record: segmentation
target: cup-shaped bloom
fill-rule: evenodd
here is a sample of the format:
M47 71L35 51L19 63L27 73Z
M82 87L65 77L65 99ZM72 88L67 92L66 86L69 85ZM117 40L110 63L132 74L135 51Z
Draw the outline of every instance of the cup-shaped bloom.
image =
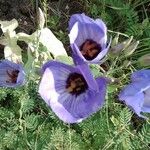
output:
M41 82L39 86L39 92L41 96L44 100L51 108L56 115L62 120L67 123L75 123L80 122L87 117L100 109L104 103L106 91L106 81L104 78L100 77L96 79L94 79L91 73L87 64L84 64L76 66L72 66L64 64L60 62L54 61L50 61L43 65L42 70L43 74Z
M146 112L150 113L150 70L141 70L134 72L131 76L131 80L132 82L123 89L120 94L119 97L120 100L125 102L138 116L145 118L146 117L142 115L141 112Z
M4 60L0 61L0 87L10 87L15 88L15 87L23 85L25 82L25 73L22 65L21 64L17 64L12 62L8 60Z
M104 22L100 19L93 20L93 19L89 17L84 14L75 14L71 16L69 23L69 27L70 35L69 33L70 42L73 53L73 58L75 55L79 55L79 56L82 60L83 61L90 63L100 63L100 60L107 54L110 44L110 42L107 46L107 28ZM78 60L74 59L75 63L78 64Z

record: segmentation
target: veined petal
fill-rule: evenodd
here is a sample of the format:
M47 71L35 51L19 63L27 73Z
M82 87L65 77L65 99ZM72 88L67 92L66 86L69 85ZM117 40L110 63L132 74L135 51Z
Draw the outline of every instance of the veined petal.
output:
M111 42L111 39L107 47L103 49L102 50L98 55L96 58L91 61L88 61L88 63L100 63L101 61L99 60L101 60L105 57L109 50Z
M150 107L144 106L141 108L141 111L146 113L150 113Z
M65 122L70 123L74 123L79 122L86 118L91 114L95 112L101 107L104 102L106 90L106 84L105 80L100 78L95 81L92 78L90 71L86 63L81 66L75 66L75 67L64 64L59 62L54 61L50 61L44 65L42 69L43 75L39 88L39 92L41 96L44 100L52 109L59 118ZM88 85L88 88L83 92L77 95L70 93L66 88L67 80L69 76L72 73L78 73L82 75L85 79ZM97 88L97 90L95 90L95 85ZM90 84L94 84L90 86Z
M131 75L131 79L133 82L136 81L146 80L150 80L150 70L148 69L142 69L144 70L139 70L135 72Z
M148 88L148 89L144 91L144 103L142 108L142 112L149 112L150 114L150 88Z
M120 99L124 101L125 101L126 105L128 105L133 111L134 109L134 111L138 116L143 117L140 113L141 113L143 104L144 102L144 94L142 93L138 93L133 96L128 96L124 97L120 96Z
M56 61L48 61L48 62L44 64L42 68L42 72L46 71L44 70L51 67L59 68L61 67L66 71L64 72L69 72L76 71L76 69L72 66L66 64Z
M81 121L77 118L74 118L64 107L61 103L58 102L58 99L60 95L56 90L55 85L56 85L53 72L48 68L47 68L44 73L39 87L39 92L41 96L48 105L51 106L52 109L59 118L65 122L70 123L78 122ZM64 87L61 88L64 89ZM51 82L48 82L49 81Z
M96 81L99 87L99 94L100 92L99 99L101 100L99 104L99 109L102 107L105 101L106 91L107 87L107 83L108 83L106 78L101 77L97 77L99 78L96 78ZM94 108L96 107L97 108L98 105L97 104ZM96 109L94 110L96 111Z
M71 94L68 94L66 91L66 81L68 77L68 76L71 72L72 71L76 71L76 69L72 69L74 68L70 66L62 63L53 61L50 61L44 65L42 69L43 73L44 72L39 88L39 92L41 96L49 106L51 106L52 109L56 114L59 118L65 122L70 123L80 122L83 119L73 117L71 113L70 114L66 108L59 102L62 101L69 101L68 95L71 96ZM60 97L62 94L64 98L60 99Z
M95 20L87 16L83 13L81 14L76 14L72 15L69 21L69 32L71 30L73 26L76 22L83 23L89 23L87 24L91 23L94 23L98 25L105 33L106 35L107 29L107 28L105 24L101 19L97 19Z
M86 23L93 23L94 21L94 20L87 16L83 13L81 14L76 14L72 15L69 21L69 31L70 31L75 23L78 22L83 23L81 22Z
M89 64L94 63L99 63L100 64L102 59L105 57L109 50L110 45L111 43L111 39L107 47L100 52L97 57L90 61L85 59L81 53L78 47L75 43L73 44L71 44L72 49L73 53L74 54L72 54L74 59L73 59L75 64L77 65L78 64L82 64L84 62L88 62Z
M70 38L70 42L71 44L76 43L76 44L79 48L86 39L91 39L98 43L104 36L104 34L103 30L100 29L102 28L97 27L99 26L95 24L91 24L79 23L77 21L77 24L76 22L70 32L69 36Z
M107 40L107 28L105 23L100 19L96 19L95 22L103 31L104 33L104 35L98 43L101 43L102 47L103 50L106 46ZM111 40L110 41L111 43Z
M44 72L48 67L53 72L54 78L57 78L57 80L55 80L55 83L58 79L60 81L61 80L65 82L67 79L68 75L72 72L74 72L81 73L85 79L90 89L91 88L93 90L98 91L98 86L92 75L88 66L86 63L84 63L81 65L75 66L77 67L70 66L66 64L61 63L56 61L50 61L46 63L45 63L42 68L42 72ZM61 72L61 77L60 75ZM58 78L63 78L61 79ZM57 69L58 68L60 69Z
M150 83L146 81L142 81L138 82L134 82L128 85L124 88L120 94L121 97L129 96L133 96L138 93L141 93L146 90L150 87Z
M100 19L96 19L95 22L104 32L106 36L107 33L107 28L105 23Z
M83 57L83 56L79 50L79 49L75 43L73 44L71 44L72 52L73 50L72 54L73 60L75 64L75 65L79 65L83 63L85 63L83 62L87 60Z
M107 53L110 45L110 42L107 47L107 28L104 22L100 19L93 20L93 19L83 14L74 14L76 15L72 15L69 22L69 27L70 35L69 33L70 42L73 52L74 60L75 58L76 60L77 53L81 59L77 59L77 61L81 61L80 60L90 63L99 63ZM73 61L77 64L79 63L75 60Z
M150 82L148 82L144 80L145 81L142 81L134 82L128 85L123 89L119 95L119 99L122 101L124 101L129 107L133 107L132 108L135 112L135 113L141 117L145 117L140 114L143 109L144 111L144 102L146 105L146 101L144 92L148 89L150 88Z
M65 108L67 110L76 118L81 118L85 119L86 118L90 115L94 113L100 109L103 106L105 98L106 92L106 82L104 78L100 78L96 79L98 85L99 90L100 91L96 92L92 90L87 90L86 93L84 93L76 97L77 96L68 95L66 99L65 94L60 95L59 100L60 98L60 103L62 103L62 104Z
M97 84L95 79L93 77L92 73L90 71L89 66L85 63L81 64L83 65L78 65L77 68L79 69L81 73L84 77L88 85L89 89L93 90L97 92L98 92L99 88L98 90L98 84Z
M77 37L79 32L78 23L79 22L76 22L71 30L69 34L70 43L73 44L75 41ZM83 42L84 40L84 38L83 40L81 36L80 38Z

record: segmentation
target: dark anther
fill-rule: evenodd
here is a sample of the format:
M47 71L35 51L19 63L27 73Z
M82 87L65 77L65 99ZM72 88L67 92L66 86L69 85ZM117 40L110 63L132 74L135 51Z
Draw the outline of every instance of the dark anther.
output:
M100 52L101 50L101 46L94 41L90 39L88 39L81 45L80 50L85 59L90 60L94 59Z
M19 70L8 71L8 69L6 72L8 76L8 80L5 82L10 83L16 83L17 82L17 78L19 73Z
M86 91L88 87L88 86L84 78L81 74L77 73L71 73L68 78L66 82L67 83L66 86L67 91L72 94L78 95Z

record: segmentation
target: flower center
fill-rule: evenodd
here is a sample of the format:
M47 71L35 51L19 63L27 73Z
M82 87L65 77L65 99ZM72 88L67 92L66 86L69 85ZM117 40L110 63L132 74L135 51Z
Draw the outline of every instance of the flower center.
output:
M5 81L8 83L16 83L17 81L18 73L19 75L19 70L8 71L8 69L6 72L8 76L8 80Z
M101 51L101 47L100 44L96 44L98 43L90 39L88 39L81 45L80 50L85 59L90 60L94 59L100 52Z
M84 78L81 74L77 73L71 73L68 78L66 82L67 83L66 86L67 91L72 94L78 95L86 91L88 87L88 86Z

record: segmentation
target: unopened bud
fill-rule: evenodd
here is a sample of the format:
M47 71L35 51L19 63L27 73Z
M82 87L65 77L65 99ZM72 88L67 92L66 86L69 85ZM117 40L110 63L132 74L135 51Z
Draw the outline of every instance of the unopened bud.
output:
M138 60L142 67L143 66L150 66L150 54L147 54L139 58L139 60Z
M39 7L38 10L38 20L39 28L42 29L44 27L45 21L44 15L41 9Z
M124 50L125 57L126 56L130 56L136 49L139 43L139 41L135 41L137 42L130 43L132 44L130 45L125 49Z
M130 37L130 38L119 44L118 44L115 46L111 48L111 52L114 54L118 54L119 53L128 47L131 42L133 38L133 36Z
M119 32L113 39L111 43L111 47L113 47L117 45L118 44L119 34Z
M123 63L124 68L125 67L129 67L131 65L131 61L125 60Z

